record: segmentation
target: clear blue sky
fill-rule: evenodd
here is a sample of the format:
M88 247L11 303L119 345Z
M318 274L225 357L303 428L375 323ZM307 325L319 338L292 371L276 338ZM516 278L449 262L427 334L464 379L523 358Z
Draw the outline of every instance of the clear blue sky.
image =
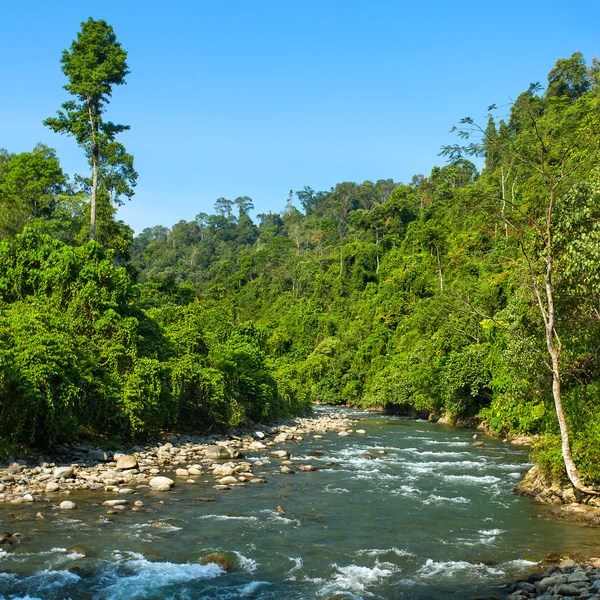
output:
M588 60L600 50L600 2L585 1L570 10L566 2L531 0L495 2L306 0L266 2L258 0L146 2L126 0L86 3L34 0L3 3L0 24L0 49L2 57L2 90L0 94L0 146L13 152L30 151L39 140L57 149L64 169L70 174L87 171L86 163L73 138L62 137L41 126L44 118L53 115L67 97L59 61L62 50L70 45L83 21L91 16L108 20L129 56L130 73L126 85L115 89L106 118L132 126L120 139L135 157L139 178L135 196L118 214L137 231L156 224L171 225L182 219L191 220L199 212L212 212L215 198L247 195L253 198L257 213L282 210L290 189L328 189L338 182L388 178L407 183L415 173L427 173L443 160L437 155L442 144L454 141L447 131L462 116L484 119L488 104L508 102L535 81L544 81L555 60L581 50Z

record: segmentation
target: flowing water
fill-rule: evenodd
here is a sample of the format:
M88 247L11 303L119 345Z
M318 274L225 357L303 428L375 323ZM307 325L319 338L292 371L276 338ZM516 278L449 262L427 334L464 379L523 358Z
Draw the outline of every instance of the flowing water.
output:
M107 495L73 493L80 510L61 513L54 509L43 522L33 520L39 506L4 506L0 511L3 529L24 533L23 542L11 553L0 555L0 596L5 598L78 599L327 599L339 593L344 598L418 599L433 598L466 598L491 592L500 583L522 574L549 552L593 553L598 547L597 529L547 520L545 509L511 493L512 488L530 466L524 450L489 439L484 447L470 447L473 431L395 417L354 412L366 434L343 438L331 433L318 440L310 438L279 447L291 450L295 462L319 465L319 471L286 475L278 473L276 462L254 469L269 481L216 493L204 479L196 486L179 483L170 493L139 491L148 513L126 511L108 518L100 504ZM213 564L202 566L200 558L212 551L224 551L234 560L235 570L227 574ZM198 497L214 497L214 502L197 502Z

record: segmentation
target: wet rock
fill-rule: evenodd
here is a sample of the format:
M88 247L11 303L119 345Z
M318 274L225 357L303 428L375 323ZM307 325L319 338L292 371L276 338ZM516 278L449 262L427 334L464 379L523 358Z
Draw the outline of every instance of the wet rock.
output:
M116 469L121 470L127 470L137 468L138 464L136 456L123 454L118 456L116 464Z
M102 505L104 506L113 507L121 505L125 505L129 502L128 501L124 499L111 499L113 500L108 500L103 502Z
M269 457L270 456L274 458L286 459L290 458L290 454L288 451L284 450L276 450L278 451L273 451L269 453Z
M218 483L222 485L229 485L236 484L239 482L238 481L235 477L231 476L226 476L218 480Z
M177 477L189 477L189 471L186 469L180 468L178 469L177 469L175 473Z
M283 474L293 474L296 472L293 470L289 467L285 465L282 465L279 470Z
M309 472L316 471L317 469L317 467L313 465L299 465L297 468L298 471L305 472Z
M199 497L195 499L200 502L213 502L214 500L214 498L204 497Z
M72 510L77 508L76 504L72 501L67 500L60 503L59 508L62 510Z
M233 568L233 564L231 560L224 554L219 552L214 552L209 554L208 554L202 558L201 563L203 565L212 564L210 563L217 564L223 571L231 571Z
M171 479L167 477L161 476L157 476L150 479L149 484L151 488L156 491L168 491L174 486L175 482Z

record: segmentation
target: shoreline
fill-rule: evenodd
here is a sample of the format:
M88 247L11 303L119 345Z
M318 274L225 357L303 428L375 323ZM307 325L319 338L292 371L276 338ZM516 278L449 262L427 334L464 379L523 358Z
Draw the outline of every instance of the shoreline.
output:
M289 457L289 451L275 449L280 444L292 441L301 441L305 435L321 436L336 430L340 436L352 435L355 420L338 413L324 414L285 420L273 426L259 425L221 435L192 435L169 433L161 440L126 446L115 452L90 445L61 446L53 455L35 455L0 466L0 504L49 503L67 499L72 492L82 490L107 493L107 497L126 496L146 489L152 491L167 491L177 484L194 485L200 478L213 477L215 490L223 490L252 483L265 483L263 479L253 476L252 467L279 461L280 470L283 474L292 472L286 462ZM244 461L245 452L259 452L266 457L257 465ZM316 470L309 465L298 465L298 471ZM66 510L76 508L65 504L61 509ZM166 476L175 473L175 480Z

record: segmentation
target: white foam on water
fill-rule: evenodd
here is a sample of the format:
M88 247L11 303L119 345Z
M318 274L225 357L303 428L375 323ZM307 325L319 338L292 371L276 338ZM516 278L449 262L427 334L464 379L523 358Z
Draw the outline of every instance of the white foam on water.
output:
M365 594L372 596L367 588L376 584L382 580L388 578L400 569L391 563L380 563L371 568L352 564L345 567L340 567L336 564L331 565L337 571L331 580L324 587L322 591L326 593L334 593L338 591L344 591L359 594Z
M414 556L412 553L406 550L396 548L396 547L385 549L365 549L358 551L357 555L366 555L371 557L375 557L384 556L388 554L394 554L400 557L410 556Z
M297 579L295 572L301 571L303 567L303 559L300 557L287 557L290 561L294 562L294 566L287 572L286 576L286 580L291 581L296 581Z
M338 493L336 494L345 493L350 493L350 490L349 490L345 488L335 488L328 484L328 486L327 484L323 490L323 491L329 493Z
M264 581L254 581L244 585L240 588L240 592L243 596L247 596L255 594L259 588L265 585L269 585L269 583Z
M300 521L290 516L286 516L286 515L273 510L266 509L259 512L267 515L268 520L281 524L298 526L301 524Z
M411 497L417 496L421 494L421 490L417 488L407 485L403 485L398 488L391 490L389 494L396 495L400 495L404 496Z
M451 503L458 504L468 504L472 501L469 499L461 496L455 497L448 497L431 494L427 499L423 500L423 503L428 505L431 504Z
M220 515L213 514L209 515L202 515L195 518L202 520L206 519L224 521L230 521L228 520L237 521L258 521L259 519L255 516L242 516Z
M246 557L239 552L234 550L234 554L238 557L238 564L240 569L249 573L252 573L256 571L258 567L258 564L256 560Z
M146 559L142 554L131 552L115 552L114 556L119 562L119 567L124 567L129 574L124 576L122 573L105 576L115 581L105 586L100 597L112 599L142 599L147 597L149 591L176 584L185 583L199 579L213 579L226 573L218 565L211 563L204 565L197 563L186 563L182 564L167 562L153 562Z
M427 444L438 445L455 446L462 447L466 447L470 445L470 442L456 441L447 441L431 440L427 440Z
M497 483L503 481L498 477L489 475L485 476L461 475L442 475L443 479L449 481L462 482L466 483L481 484L490 484Z
M478 533L484 536L488 537L492 536L493 537L498 536L506 532L505 530L495 528L497 529L481 530Z
M435 561L428 558L426 562L416 573L425 579L439 578L451 579L461 575L468 575L470 578L476 576L479 578L487 578L504 574L503 570L498 568L489 566L482 563L473 563L466 561Z

